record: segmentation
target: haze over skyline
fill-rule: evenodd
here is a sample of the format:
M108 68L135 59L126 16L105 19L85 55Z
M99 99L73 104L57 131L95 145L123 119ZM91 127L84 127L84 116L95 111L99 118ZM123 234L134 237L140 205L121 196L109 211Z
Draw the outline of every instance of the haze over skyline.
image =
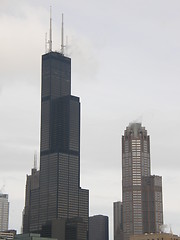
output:
M24 197L26 174L30 174L30 170L33 166L34 151L39 152L40 126L40 92L41 70L41 55L45 53L44 40L45 32L49 31L49 6L52 5L53 30L53 50L60 50L60 42L61 13L64 12L65 32L69 41L68 54L72 60L72 94L80 96L81 106L81 187L90 189L90 215L101 214L110 216L110 240L113 240L112 229L112 214L113 202L121 199L121 137L126 127L132 121L139 121L145 126L150 136L152 170L154 174L163 176L164 216L164 223L171 225L173 232L179 234L180 209L179 176L180 162L179 141L180 129L178 128L180 120L180 33L179 29L180 21L180 1L155 1L131 0L125 1L107 0L91 1L85 2L81 0L73 1L52 1L42 0L36 1L18 0L1 0L0 17L0 53L1 70L0 75L0 109L1 113L0 138L1 149L0 154L0 188L5 185L4 192L9 194L10 210L10 222L9 227L20 230L21 224L21 215L24 205Z

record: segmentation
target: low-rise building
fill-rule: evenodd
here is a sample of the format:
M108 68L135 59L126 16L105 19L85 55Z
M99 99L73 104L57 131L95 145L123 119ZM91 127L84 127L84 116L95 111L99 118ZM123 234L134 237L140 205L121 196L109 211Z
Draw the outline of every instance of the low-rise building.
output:
M97 215L89 217L89 240L109 240L109 220L108 216L100 215Z
M3 240L10 240L14 239L14 238L16 234L16 230L8 230L6 231L0 231L0 239Z
M53 238L48 238L40 237L40 234L30 233L26 233L28 234L17 234L14 239L17 240L57 240Z
M130 236L130 240L180 240L180 236L169 233L152 233L150 234L134 235Z

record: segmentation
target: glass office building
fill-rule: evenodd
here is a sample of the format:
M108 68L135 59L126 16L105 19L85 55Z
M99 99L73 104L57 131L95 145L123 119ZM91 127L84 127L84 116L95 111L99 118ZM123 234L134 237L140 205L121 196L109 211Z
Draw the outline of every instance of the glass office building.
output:
M41 132L40 155L40 170L32 169L32 174L27 176L26 191L26 196L24 213L23 230L24 233L35 232L40 232L43 226L49 221L62 218L66 219L81 218L86 226L88 232L89 198L89 191L80 187L80 102L79 97L71 96L71 59L58 52L50 52L42 56L42 69L41 102Z

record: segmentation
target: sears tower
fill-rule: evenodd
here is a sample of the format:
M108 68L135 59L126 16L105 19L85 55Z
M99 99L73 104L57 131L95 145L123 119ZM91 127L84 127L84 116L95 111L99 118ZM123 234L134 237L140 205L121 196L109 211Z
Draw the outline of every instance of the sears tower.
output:
M41 132L40 155L40 169L38 172L35 165L33 169L31 175L27 176L26 189L26 195L23 222L23 233L38 232L47 232L48 227L52 225L54 221L57 225L64 221L66 231L71 228L71 225L76 226L79 224L88 231L89 199L89 191L80 187L80 102L78 97L71 95L71 59L64 55L64 48L62 40L62 48L61 52L52 52L51 20L50 18L50 29L49 52L42 56L42 74L41 97Z

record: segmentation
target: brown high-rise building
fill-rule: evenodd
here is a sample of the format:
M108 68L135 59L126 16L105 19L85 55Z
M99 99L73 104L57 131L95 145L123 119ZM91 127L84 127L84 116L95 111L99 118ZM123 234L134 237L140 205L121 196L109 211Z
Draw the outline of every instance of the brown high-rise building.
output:
M151 176L150 161L150 138L145 127L141 127L141 123L133 123L128 126L124 132L124 136L122 136L122 178L123 212L123 229L124 239L129 239L130 235L140 234L147 233L155 233L160 231L160 227L163 223L162 193L162 181L161 177L155 176Z

